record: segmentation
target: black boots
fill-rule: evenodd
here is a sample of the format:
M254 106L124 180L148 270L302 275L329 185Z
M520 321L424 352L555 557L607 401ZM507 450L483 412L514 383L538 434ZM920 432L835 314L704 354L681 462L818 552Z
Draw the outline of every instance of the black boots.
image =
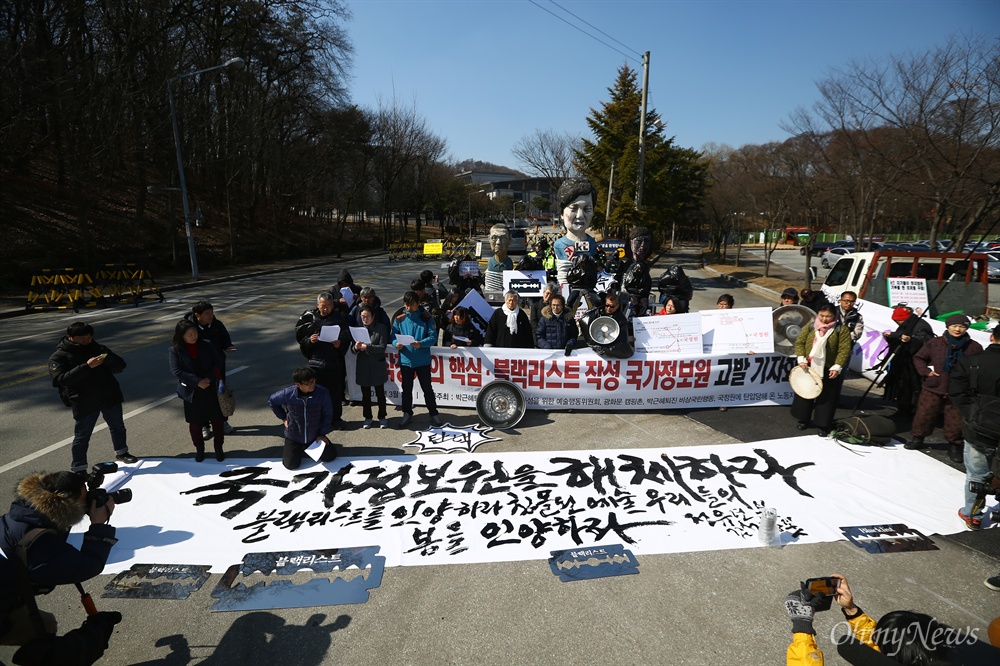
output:
M910 450L920 450L925 448L924 437L920 436L914 436L911 440L904 444L904 448Z
M217 461L224 461L225 458L223 450L222 445L216 444L214 448L215 448L215 456Z
M964 459L964 444L958 443L948 443L948 459L954 463L963 463Z
M200 447L196 445L196 449L195 462L203 462L205 455L204 445L200 446Z

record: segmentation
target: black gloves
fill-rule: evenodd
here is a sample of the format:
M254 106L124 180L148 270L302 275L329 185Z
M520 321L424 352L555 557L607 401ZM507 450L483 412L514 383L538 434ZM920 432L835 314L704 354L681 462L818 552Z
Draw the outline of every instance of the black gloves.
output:
M565 347L565 351L564 355L567 356L571 355L572 352L574 348L574 341L571 341L567 343Z

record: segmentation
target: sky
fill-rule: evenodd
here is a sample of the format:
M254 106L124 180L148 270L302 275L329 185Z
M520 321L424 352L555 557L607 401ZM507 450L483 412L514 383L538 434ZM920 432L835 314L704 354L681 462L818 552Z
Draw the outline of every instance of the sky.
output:
M817 83L847 64L923 52L943 44L952 35L971 34L1000 39L1000 0L837 0L344 0L353 16L346 28L355 50L349 91L354 104L373 109L395 103L416 109L435 133L447 142L449 163L472 158L527 171L510 152L515 143L541 129L591 138L586 120L591 110L607 100L619 68L626 63L641 74L642 52L650 51L649 104L666 122L666 132L681 147L700 149L711 143L738 146L785 140L789 135L779 127L798 107L810 108L818 98Z

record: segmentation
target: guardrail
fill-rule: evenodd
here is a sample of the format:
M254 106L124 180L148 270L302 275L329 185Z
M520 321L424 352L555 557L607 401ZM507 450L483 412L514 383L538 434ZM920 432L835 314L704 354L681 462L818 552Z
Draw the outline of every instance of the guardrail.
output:
M88 307L103 307L127 301L136 306L147 297L155 297L162 302L164 298L151 273L135 264L107 264L93 275L85 272L78 272L75 268L45 269L33 276L26 300L25 310L58 309L71 309L75 312Z

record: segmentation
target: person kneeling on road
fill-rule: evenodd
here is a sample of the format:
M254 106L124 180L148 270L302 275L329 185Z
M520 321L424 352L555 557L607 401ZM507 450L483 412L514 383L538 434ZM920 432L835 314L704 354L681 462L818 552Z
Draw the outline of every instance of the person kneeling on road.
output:
M330 462L336 458L336 447L328 438L328 433L332 430L333 418L333 406L330 393L325 387L317 384L315 371L310 367L299 367L293 373L293 385L277 391L269 397L268 404L274 413L284 424L284 447L282 461L286 469L296 469L300 466L304 452L309 446L318 441L324 444L324 449L320 457L320 462Z
M0 517L0 550L13 570L14 579L8 578L6 588L13 581L12 593L0 595L0 610L6 617L0 632L0 645L23 645L31 639L56 632L57 624L54 615L40 611L35 617L34 595L49 593L56 585L80 583L101 574L116 540L115 528L108 524L114 508L114 500L109 498L103 503L89 497L85 477L74 472L64 471L50 474L32 474L21 480L17 487L17 496L7 513ZM89 516L91 523L79 550L66 542L70 528ZM21 592L29 588L17 584L18 568L26 575L31 594Z

